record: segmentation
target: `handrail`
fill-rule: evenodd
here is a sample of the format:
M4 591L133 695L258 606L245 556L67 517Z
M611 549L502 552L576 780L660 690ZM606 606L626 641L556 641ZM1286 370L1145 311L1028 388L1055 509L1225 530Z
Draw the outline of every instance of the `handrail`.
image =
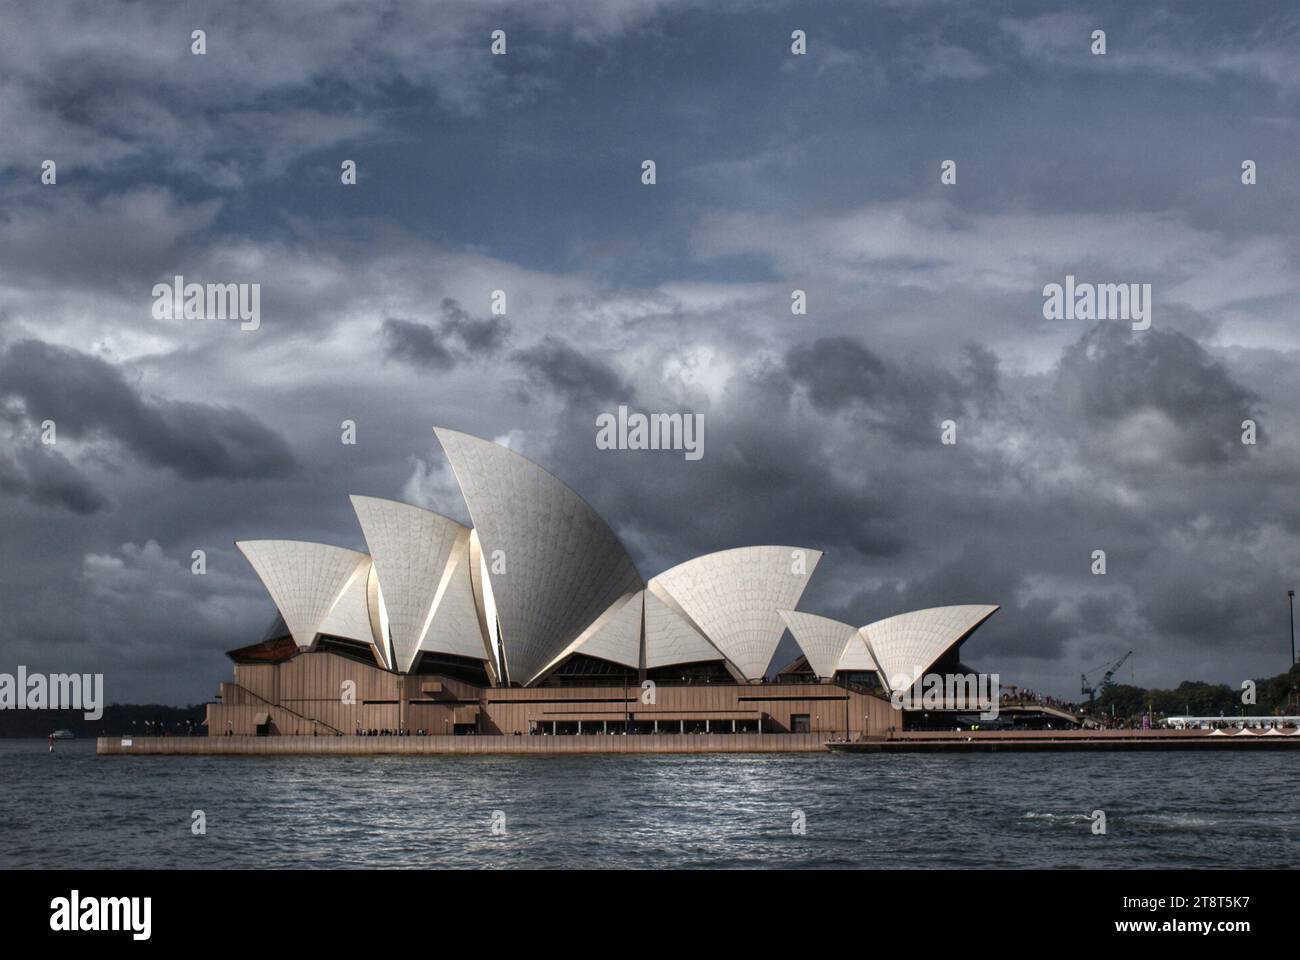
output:
M323 720L312 718L281 704L274 703L262 697L243 685L233 682L231 686L236 686L255 699L268 706L283 710L307 722L321 724L338 735L345 735L344 732Z
M863 695L871 695L884 696L883 691L876 687L872 687L862 683L848 680L838 677L832 678L832 684L846 690Z

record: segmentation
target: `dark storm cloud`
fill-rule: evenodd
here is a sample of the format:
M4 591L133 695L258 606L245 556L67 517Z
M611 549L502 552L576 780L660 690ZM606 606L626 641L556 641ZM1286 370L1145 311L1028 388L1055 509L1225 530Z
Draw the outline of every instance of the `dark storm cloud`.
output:
M456 300L446 297L439 306L442 314L441 328L444 335L459 340L467 350L478 357L495 355L504 344L510 334L510 324L503 316L491 316L484 318L476 318L462 308Z
M1151 661L1234 638L1243 650L1262 645L1278 611L1264 602L1281 588L1244 584L1237 573L1258 563L1246 546L1285 509L1287 459L1241 457L1239 419L1256 398L1201 346L1176 332L1135 342L1112 326L1088 331L1066 349L1044 395L1040 376L1006 376L992 349L969 346L949 369L931 365L908 386L902 366L851 338L828 338L788 351L779 366L758 367L733 378L723 399L709 408L706 456L694 466L639 454L600 454L576 436L546 456L597 483L596 497L641 554L647 576L697 554L745 543L794 543L828 551L801 607L859 624L912 609L955 603L1000 603L1003 608L966 653L968 661L1033 670L1067 657L1112 658L1140 633ZM1138 425L1121 442L1139 448L1168 442L1165 430L1150 431L1139 415L1148 406L1180 418L1173 450L1217 469L1197 483L1189 482L1182 459L1159 456L1132 472L1143 486L1134 491L1114 487L1108 450L1094 445L1097 436L1112 440L1112 419L1138 414ZM946 396L945 405L964 404L966 439L944 452L927 420L938 411L926 396ZM1106 547L1112 566L1109 578L1090 575L1091 550ZM681 515L708 519L686 531L673 519ZM1095 383L1095 391L1062 387L1062 379ZM1111 370L1118 406L1103 394ZM1162 637L1182 637L1191 647L1168 646ZM869 430L852 413L870 409ZM793 402L802 390L812 403L803 409ZM1206 675L1206 665L1191 663L1189 675ZM1216 438L1225 427L1236 452ZM920 439L909 430L917 421L927 424ZM1197 558L1200 552L1223 559L1210 565ZM873 585L853 587L854 573ZM1027 438L1006 447L1008 436Z
M12 275L10 282L18 286L55 287L65 292L74 289L137 291L143 304L155 278L164 275L216 219L221 203L209 200L186 203L169 190L152 185L90 197L80 184L51 191L34 186L17 191L0 223L0 260Z
M0 455L0 491L26 497L36 504L60 507L80 515L90 515L108 507L108 501L81 472L61 454L44 446L19 447L11 458Z
M635 409L704 413L704 456L697 462L686 461L679 451L613 451L597 449L593 441L595 426L584 405L567 409L550 447L522 451L545 465L552 465L621 530L647 577L697 555L752 543L787 544L831 551L840 563L899 555L907 541L906 532L896 523L891 491L866 484L870 464L885 446L879 437L865 435L856 425L811 416L795 400L791 381L779 363L739 371L729 382L723 395L711 402L677 396L646 386ZM610 383L621 383L625 373L610 370ZM831 459L849 466L843 471L830 468ZM630 386L613 391L625 398Z
M902 441L930 443L940 420L959 417L973 401L985 406L996 397L998 388L998 366L996 357L986 348L970 345L964 352L966 364L960 375L934 367L913 364L904 366L882 359L855 337L839 336L819 339L808 345L793 347L784 358L790 378L804 388L814 406L824 412L847 411Z
M596 414L595 403L629 403L635 398L633 388L617 369L604 361L579 350L569 343L555 336L548 336L538 344L515 352L511 359L524 370L530 384L550 392L575 405L593 404L591 414L593 420Z
M961 544L959 552L941 566L921 576L903 581L888 582L859 594L848 604L849 616L863 617L863 611L872 620L908 611L955 604L998 603L1002 608L980 629L978 643L963 651L963 660L993 663L1012 656L1050 661L1063 655L1067 642L1099 624L1084 621L1085 611L1071 610L1045 598L1020 598L1025 585L1025 572L1004 562L1003 548L996 538L988 537Z
M847 337L817 339L812 345L796 347L786 355L786 364L792 377L805 385L814 404L822 410L838 410L855 401L877 402L884 398L892 402L891 392L897 385L897 379L892 369L882 360L856 340Z
M1058 368L1057 389L1083 426L1102 431L1143 411L1158 411L1173 425L1177 435L1166 447L1178 462L1191 467L1224 463L1241 450L1241 422L1254 416L1259 396L1235 381L1225 364L1213 359L1200 344L1181 332L1156 329L1133 333L1120 324L1102 322L1064 352Z
M552 37L584 32L594 38L616 34L654 9L619 11L620 2L592 4L583 0L497 13L474 0L449 0L430 7L385 0L360 5L342 0L288 0L272 9L249 0L238 0L196 11L188 4L120 1L87 6L74 0L52 0L42 5L40 24L0 6L0 58L6 65L3 87L7 134L0 146L0 166L26 166L35 153L58 155L62 169L154 178L163 170L221 189L239 189L258 179L283 176L290 164L321 148L356 141L374 132L377 118L400 95L418 95L444 117L479 116L485 109L530 104L548 84L535 71L496 63L484 54L489 30L499 25ZM200 22L207 36L207 53L192 55L190 34ZM511 61L529 61L527 47L516 43Z
M967 344L963 349L963 362L957 376L965 389L967 403L982 414L988 414L1002 397L999 359L993 350L980 344Z
M396 318L385 318L382 328L385 354L388 358L440 370L446 370L457 364L457 358L447 346L437 330L427 324Z
M1263 575L1258 581L1234 582L1224 579L1229 570L1211 560L1198 569L1195 562L1180 563L1176 577L1158 575L1143 591L1138 610L1157 635L1179 639L1206 649L1243 636L1281 636L1277 621L1278 600L1288 585L1276 575ZM1233 557L1238 564L1243 558Z
M0 357L0 392L21 398L32 421L54 420L59 433L76 438L100 433L113 439L148 464L171 469L185 479L256 479L286 475L297 466L285 440L240 408L142 397L115 366L85 353L28 339L12 344Z
M440 318L432 324L396 318L385 318L382 328L385 356L417 366L446 371L464 361L489 359L497 354L509 336L510 324L506 318L498 316L475 318L455 300L445 297L440 305Z

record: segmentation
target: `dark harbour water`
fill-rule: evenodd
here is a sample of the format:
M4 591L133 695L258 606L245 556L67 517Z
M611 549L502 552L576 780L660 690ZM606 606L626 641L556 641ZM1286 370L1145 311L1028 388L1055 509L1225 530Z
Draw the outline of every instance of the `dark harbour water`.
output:
M953 756L788 755L391 758L387 757L271 758L97 757L92 742L60 743L51 757L43 740L0 740L0 867L256 867L815 868L855 867L1292 868L1300 861L1300 760L1291 752L1248 754L1153 753L1023 754ZM1107 835L1093 835L1089 812L1106 811ZM207 835L191 835L191 812L206 812ZM807 817L804 836L790 830L795 809ZM505 835L492 834L494 810L505 814Z

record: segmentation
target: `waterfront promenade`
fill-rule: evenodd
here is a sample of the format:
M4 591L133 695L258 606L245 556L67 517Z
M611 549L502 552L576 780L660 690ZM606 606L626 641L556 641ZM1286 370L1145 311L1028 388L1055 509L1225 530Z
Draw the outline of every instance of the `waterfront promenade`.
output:
M802 753L831 751L881 753L1139 750L1270 750L1300 749L1300 735L1293 732L1265 733L1215 733L1205 730L1079 730L1047 731L906 732L849 741L829 739L821 734L582 735L556 736L348 736L98 737L97 753L108 755L253 755L276 756L311 755L382 755L619 754L642 753L696 754L721 753Z

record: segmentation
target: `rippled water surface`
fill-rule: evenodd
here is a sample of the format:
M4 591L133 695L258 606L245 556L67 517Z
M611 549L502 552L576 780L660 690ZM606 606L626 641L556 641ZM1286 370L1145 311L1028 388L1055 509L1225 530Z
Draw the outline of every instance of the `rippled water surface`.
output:
M1300 859L1300 757L1293 753L1225 754L1153 753L918 755L719 755L715 756L190 758L186 757L96 757L93 742L60 743L51 756L44 741L0 741L0 867L427 867L656 868L687 867L1294 867ZM207 835L191 835L194 810L206 813ZM1107 834L1093 835L1090 812L1106 813ZM791 832L795 810L806 817L806 834ZM495 811L504 815L504 834L492 833Z

